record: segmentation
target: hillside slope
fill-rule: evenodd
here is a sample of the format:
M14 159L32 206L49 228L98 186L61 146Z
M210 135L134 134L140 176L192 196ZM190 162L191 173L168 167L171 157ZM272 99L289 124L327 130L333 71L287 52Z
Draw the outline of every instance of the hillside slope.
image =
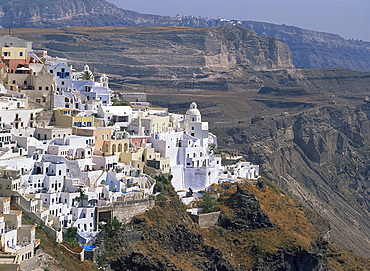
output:
M208 229L201 229L191 221L178 199L171 197L165 202L157 201L158 205L151 210L134 218L132 222L133 228L130 232L117 231L106 239L105 253L100 261L114 270L257 270L261 271L288 270L335 270L344 270L349 267L354 268L367 268L369 263L365 259L349 254L342 258L342 252L332 253L335 249L327 244L322 235L326 233L328 228L324 221L320 221L323 232L315 232L310 220L314 216L305 214L302 208L271 184L268 180L264 179L259 184L259 189L248 184L235 185L227 183L214 188L220 196L218 201L221 212L220 224ZM134 239L130 237L138 234L142 237ZM337 261L341 262L338 268Z

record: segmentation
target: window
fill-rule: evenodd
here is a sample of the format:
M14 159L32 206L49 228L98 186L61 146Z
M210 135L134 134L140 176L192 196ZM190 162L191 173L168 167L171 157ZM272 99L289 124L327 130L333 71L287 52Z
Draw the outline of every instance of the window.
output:
M194 127L190 128L193 130L194 130Z
M8 52L4 52L4 56L8 56Z
M20 56L23 56L23 52L20 52Z
M62 175L62 170L59 170L59 175Z
M45 90L48 91L49 89L48 85L47 87L46 85Z
M24 81L24 85L27 85L27 81Z
M61 84L64 85L64 81L62 81Z

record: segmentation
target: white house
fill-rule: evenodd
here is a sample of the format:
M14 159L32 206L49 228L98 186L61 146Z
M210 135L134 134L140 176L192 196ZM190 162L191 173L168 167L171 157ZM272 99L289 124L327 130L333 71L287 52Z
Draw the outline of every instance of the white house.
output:
M100 105L98 109L97 115L99 118L103 118L104 120L105 125L107 125L111 123L118 127L127 127L130 123L133 118L134 115L131 106L104 106Z
M221 173L221 157L214 156L209 150L209 143L215 143L214 136L209 136L208 127L208 122L201 122L201 115L197 107L196 103L192 103L186 113L183 124L184 132L177 132L171 131L163 133L157 133L148 140L153 144L153 148L160 153L162 157L166 157L170 158L171 174L173 175L172 184L176 190L186 190L190 187L195 191L201 190L218 181L218 177Z

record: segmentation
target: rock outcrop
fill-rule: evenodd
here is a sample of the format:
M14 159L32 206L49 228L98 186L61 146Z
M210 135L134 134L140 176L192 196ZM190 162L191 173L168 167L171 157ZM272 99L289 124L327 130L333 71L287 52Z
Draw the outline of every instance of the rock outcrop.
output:
M321 254L315 253L311 253L298 247L294 247L286 251L283 249L279 249L277 253L267 253L263 261L259 261L252 269L254 271L261 271L265 270L274 271L284 270L289 271L308 270L315 271L324 271L329 270L326 266Z
M274 225L271 223L266 213L262 211L258 201L255 196L251 193L242 189L238 185L237 191L226 200L224 204L231 209L231 214L227 216L224 215L220 217L219 225L225 228L238 229L261 229L271 227Z

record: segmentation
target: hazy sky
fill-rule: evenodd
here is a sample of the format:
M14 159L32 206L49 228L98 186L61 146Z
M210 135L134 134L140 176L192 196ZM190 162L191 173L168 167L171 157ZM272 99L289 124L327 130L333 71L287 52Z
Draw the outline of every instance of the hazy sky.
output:
M278 24L286 24L308 29L338 34L347 39L353 38L370 41L370 0L132 0L128 1L120 0L106 0L122 8L136 11L142 13L175 16L178 14L183 15L190 15L214 18L239 19L243 20L266 21Z

